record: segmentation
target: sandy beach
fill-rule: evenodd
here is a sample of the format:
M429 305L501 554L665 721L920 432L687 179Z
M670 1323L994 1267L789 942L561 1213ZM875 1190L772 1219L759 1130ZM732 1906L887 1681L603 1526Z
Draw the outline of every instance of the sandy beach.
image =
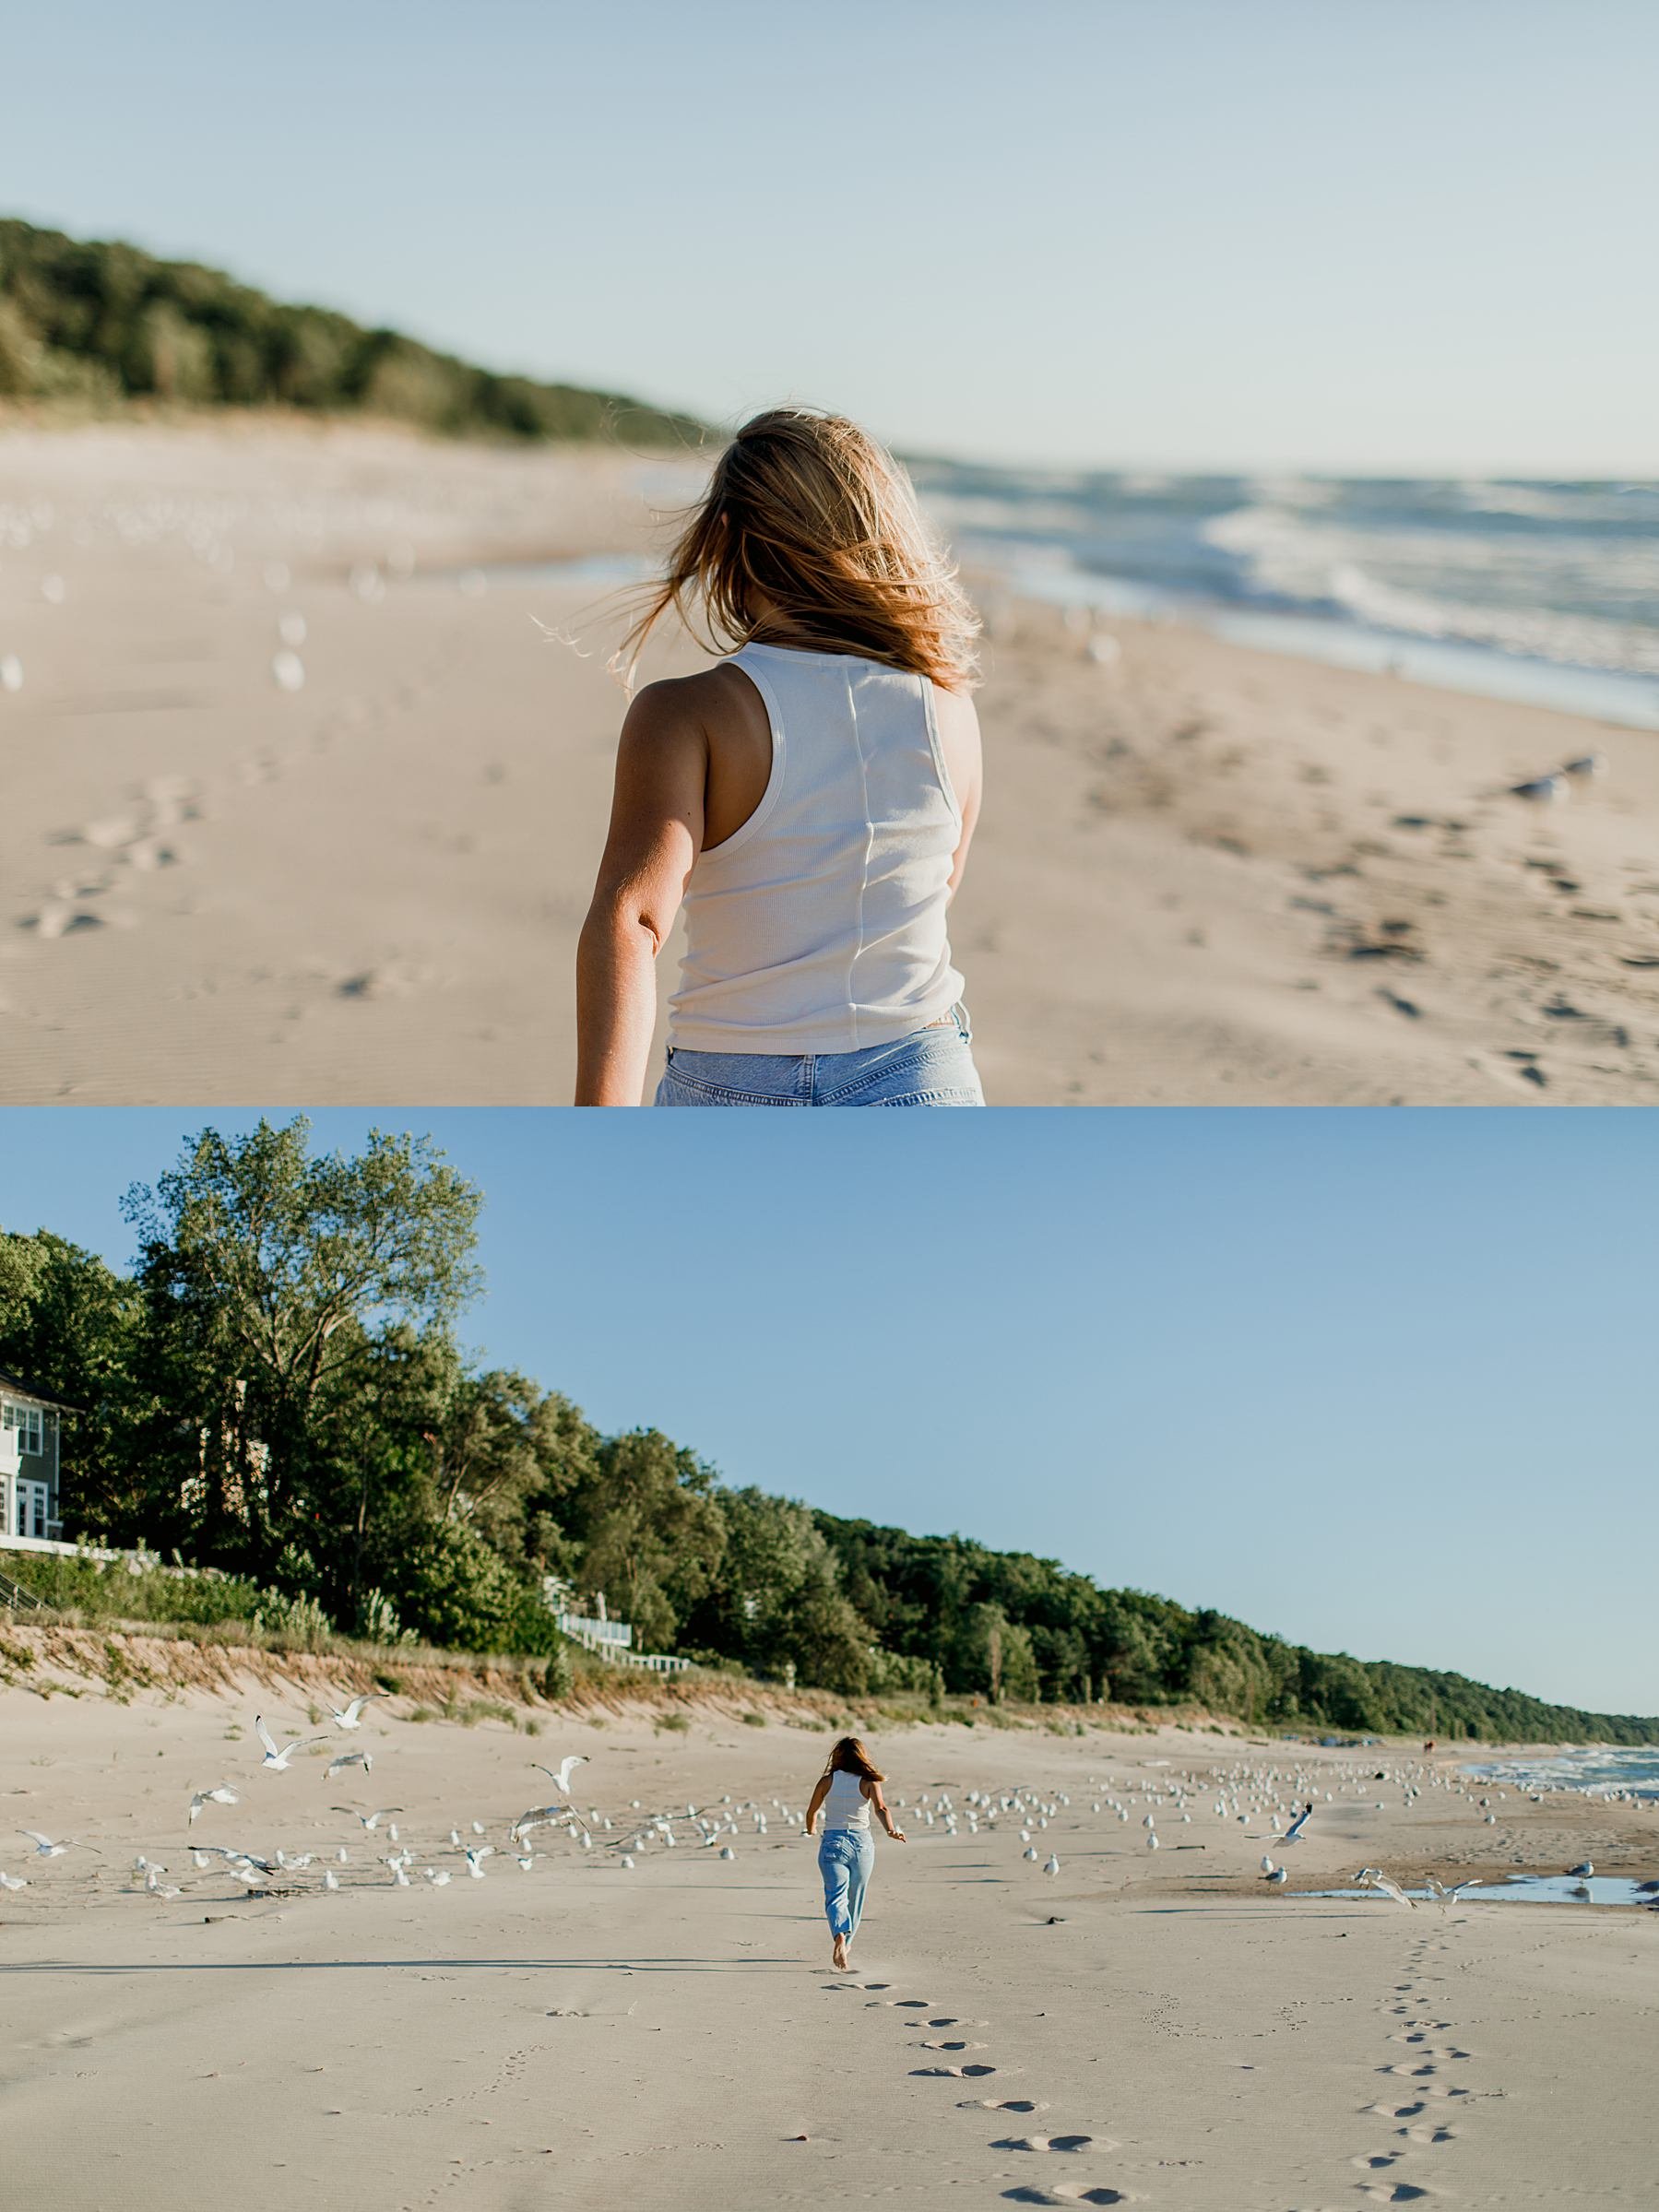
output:
M828 1971L812 1847L782 1815L803 1804L828 1743L807 1705L745 1693L571 1710L445 1722L397 1697L280 1775L259 1768L255 1713L286 1739L364 1686L342 1662L267 1656L219 1680L110 1689L43 1656L0 1697L7 1869L30 1884L0 1899L0 1980L8 2181L17 2200L77 2212L147 2212L198 2189L231 2186L247 2210L610 2203L698 2208L888 2198L917 2206L1143 2203L1211 2212L1300 2212L1363 2202L1639 2206L1659 2201L1650 2117L1659 1916L1637 1910L1306 1898L1371 1863L1404 1880L1564 1866L1592 1851L1599 1872L1659 1872L1659 1816L1571 1797L1489 1792L1415 1747L1319 1750L1215 1731L925 1725L871 1732L910 1842L883 1845L851 1973ZM530 1761L585 1752L575 1793L598 1845L544 1827L528 1873L514 1863L508 1824L551 1793ZM314 1856L251 1898L190 1845ZM395 1847L333 1806L396 1813L411 1886L398 1887L381 1861ZM1268 1804L1306 1790L1317 1806L1303 1842L1277 1847ZM186 1825L190 1792L223 1782L241 1796ZM42 1861L15 1830L96 1845ZM366 1747L375 1766L323 1779L327 1757ZM967 1793L1018 1805L970 1830ZM140 1854L168 1869L155 1896L128 1870ZM494 1852L473 1879L451 1835ZM1264 1851L1293 1869L1283 1890L1260 1876ZM675 1847L648 1824L673 1815Z
M571 1095L573 952L603 829L621 697L604 664L618 624L593 608L599 586L510 571L536 560L638 552L694 474L663 458L429 444L393 432L248 420L0 431L0 689L9 855L0 958L5 1103L561 1104ZM1652 735L1249 649L1173 624L1113 621L1091 639L1050 609L995 600L986 657L987 815L954 921L989 1096L997 1104L1646 1103L1659 1094L1659 751ZM1590 753L1606 763L1555 806L1509 797L1507 786ZM650 672L696 665L681 645Z

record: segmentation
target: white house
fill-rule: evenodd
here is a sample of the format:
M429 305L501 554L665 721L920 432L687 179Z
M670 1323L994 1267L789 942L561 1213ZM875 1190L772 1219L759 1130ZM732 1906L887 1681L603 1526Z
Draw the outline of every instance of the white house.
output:
M60 1416L74 1411L9 1371L0 1367L0 1533L30 1539L60 1539L62 1532L60 1477Z

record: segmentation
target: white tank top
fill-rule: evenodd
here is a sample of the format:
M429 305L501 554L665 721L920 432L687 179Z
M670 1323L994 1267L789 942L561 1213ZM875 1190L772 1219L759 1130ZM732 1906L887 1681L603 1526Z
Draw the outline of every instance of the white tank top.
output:
M871 1804L862 1796L861 1777L856 1773L838 1769L832 1774L828 1792L821 1809L822 1824L824 1830L868 1829L870 1825Z
M951 959L946 920L949 879L961 833L961 813L940 749L931 681L859 657L749 644L730 657L760 691L773 737L771 775L756 810L731 837L697 858L684 899L685 954L670 1007L670 1043L686 1049L791 1055L847 1052L893 1042L946 1015L965 988Z

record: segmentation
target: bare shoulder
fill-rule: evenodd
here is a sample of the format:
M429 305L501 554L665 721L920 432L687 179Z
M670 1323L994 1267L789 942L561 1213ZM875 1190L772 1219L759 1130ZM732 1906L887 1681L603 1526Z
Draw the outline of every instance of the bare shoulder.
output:
M724 692L716 682L722 671L714 668L682 677L660 679L643 687L630 701L625 722L629 731L655 733L705 729L710 716L718 715Z
M934 682L933 689L936 719L942 737L948 730L978 741L979 727L974 697L971 692L952 690Z
M651 724L691 723L705 727L729 718L753 692L741 673L722 664L684 676L660 679L640 689L630 705L630 720L637 715Z
M972 692L952 691L935 683L933 690L935 718L941 750L953 784L966 810L976 802L982 772L982 749L979 724Z

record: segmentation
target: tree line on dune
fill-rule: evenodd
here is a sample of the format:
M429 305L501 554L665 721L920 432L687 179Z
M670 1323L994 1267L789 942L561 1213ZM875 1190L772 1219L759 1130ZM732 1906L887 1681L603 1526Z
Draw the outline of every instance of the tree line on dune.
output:
M611 394L483 370L388 328L366 329L346 315L319 307L284 304L209 267L161 260L123 242L84 242L16 219L0 219L0 398L66 401L98 410L136 398L190 407L278 407L392 419L435 433L527 440L619 440L647 445L695 444L704 429L694 419Z
M729 1487L697 1453L653 1429L603 1436L567 1398L519 1372L469 1363L456 1327L480 1280L474 1259L481 1195L425 1138L374 1133L358 1155L314 1153L303 1118L231 1138L206 1129L157 1181L125 1195L139 1259L127 1274L50 1232L0 1234L0 1365L78 1410L65 1430L65 1514L72 1530L108 1545L139 1544L218 1571L222 1579L141 1577L146 1603L182 1618L249 1617L390 1643L410 1636L444 1648L556 1660L564 1649L554 1610L587 1611L600 1595L643 1649L844 1694L977 1695L994 1701L1196 1706L1253 1724L1522 1740L1659 1741L1659 1721L1582 1713L1445 1673L1311 1651L1217 1613L1096 1582L1048 1559L839 1518L755 1486ZM6 1571L52 1603L72 1603L90 1587L79 1563L8 1553Z

